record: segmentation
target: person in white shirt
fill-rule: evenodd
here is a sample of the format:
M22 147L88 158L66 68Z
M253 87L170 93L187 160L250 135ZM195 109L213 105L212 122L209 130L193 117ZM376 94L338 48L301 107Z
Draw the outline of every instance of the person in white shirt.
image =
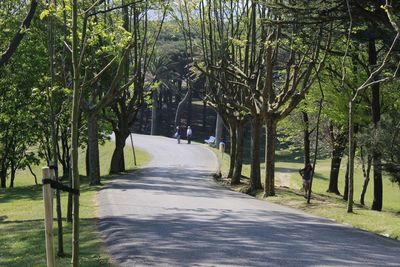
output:
M188 126L187 129L187 134L186 132L187 136L187 141L189 145L191 142L192 134L192 130L190 126Z

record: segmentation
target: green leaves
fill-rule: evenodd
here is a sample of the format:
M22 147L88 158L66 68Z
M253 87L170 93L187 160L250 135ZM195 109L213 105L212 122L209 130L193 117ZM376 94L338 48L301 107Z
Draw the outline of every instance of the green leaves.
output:
M39 20L43 20L45 19L50 15L50 11L47 9L46 9L42 11L39 17L41 19Z

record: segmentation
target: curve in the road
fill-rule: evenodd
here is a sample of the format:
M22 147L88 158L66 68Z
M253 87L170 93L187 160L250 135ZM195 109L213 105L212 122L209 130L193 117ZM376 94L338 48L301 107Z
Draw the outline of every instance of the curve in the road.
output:
M134 135L135 145L151 154L152 158L147 166L131 174L123 176L109 184L99 193L100 215L99 227L104 237L108 251L113 259L122 266L400 266L400 242L334 223L328 220L308 215L296 210L255 199L245 195L227 190L218 185L212 180L211 175L217 168L217 158L205 146L198 144L177 144L174 139L152 136Z

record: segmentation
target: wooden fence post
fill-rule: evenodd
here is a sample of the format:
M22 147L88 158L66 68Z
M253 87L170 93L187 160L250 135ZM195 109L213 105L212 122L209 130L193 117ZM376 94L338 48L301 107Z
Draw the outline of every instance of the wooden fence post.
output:
M50 184L43 184L43 195L45 215L44 221L45 223L45 228L46 250L46 257L47 267L55 267L55 258L53 242L53 197L52 190ZM51 179L51 173L49 167L42 167L42 175L43 179Z

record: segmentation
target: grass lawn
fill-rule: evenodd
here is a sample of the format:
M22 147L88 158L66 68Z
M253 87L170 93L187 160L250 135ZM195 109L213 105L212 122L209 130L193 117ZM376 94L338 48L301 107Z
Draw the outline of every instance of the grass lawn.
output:
M306 212L334 220L338 222L351 225L358 228L400 240L400 189L398 185L390 182L388 177L383 177L383 189L384 193L383 204L383 212L378 212L370 210L371 205L373 198L373 182L371 178L365 198L366 207L361 206L359 200L363 182L361 166L356 165L355 172L354 196L355 200L354 212L350 214L346 212L347 202L342 199L342 196L338 196L334 194L326 193L329 181L330 159L318 160L317 162L313 185L313 196L310 204L307 204L301 191L302 183L298 170L303 167L303 163L299 160L291 159L290 155L277 151L277 157L275 178L276 180L276 196L266 198L269 201L300 209ZM225 154L222 160L221 154L216 149L212 149L222 161L221 167L222 173L226 175L229 168L229 155ZM339 189L343 194L344 188L344 179L346 159L344 157L340 171L339 184ZM248 178L250 175L250 164L244 164L242 174ZM237 191L242 191L248 180L244 177L242 185L230 188ZM285 177L289 186L279 186L282 177ZM257 198L263 198L263 193L259 191L256 195ZM264 164L262 164L262 181L264 178ZM222 181L227 185L227 180Z
M41 186L34 185L34 180L29 171L19 171L15 180L15 188L0 189L0 266L46 266L45 253L44 232L42 190ZM80 215L80 266L110 266L109 259L102 248L102 244L97 229L97 193L101 186L92 187L88 186L89 181L85 176L81 176ZM106 142L106 144L100 147L100 158L102 182L106 183L111 180L113 176L107 176L114 144L113 142ZM63 258L56 258L56 266L70 266L72 224L64 222L64 250L67 255ZM126 161L127 170L134 170L133 157L131 148L127 146L125 151ZM149 156L143 152L136 150L137 162L139 166L149 161ZM84 153L80 154L80 173L86 174L85 166ZM66 214L67 198L67 193L62 193L63 218ZM57 224L54 219L54 245L57 250ZM35 166L34 171L40 178L41 175L41 166Z

